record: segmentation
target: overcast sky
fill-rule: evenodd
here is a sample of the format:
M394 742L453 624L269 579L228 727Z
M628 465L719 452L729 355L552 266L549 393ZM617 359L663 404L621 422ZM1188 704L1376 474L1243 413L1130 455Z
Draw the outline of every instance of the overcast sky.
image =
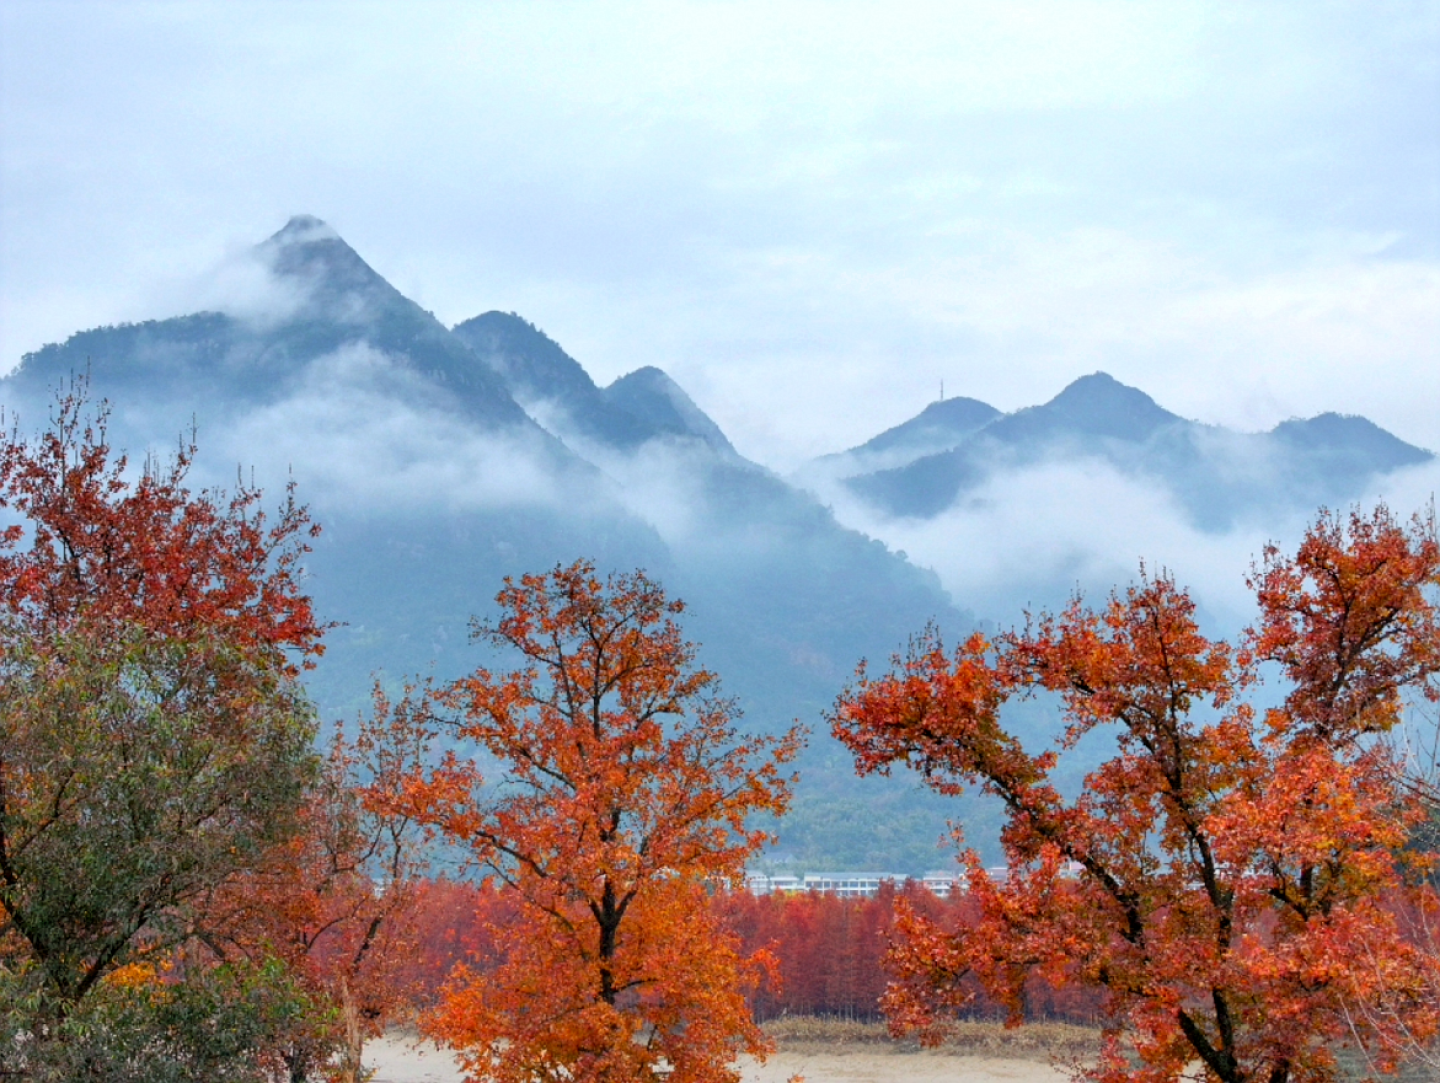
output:
M1412 442L1440 449L1440 3L1134 3L619 4L599 3L5 3L0 15L0 364L90 325L179 314L214 299L215 265L304 211L327 219L382 275L449 324L493 308L518 311L552 335L603 382L646 363L665 367L720 423L742 452L779 469L859 441L917 412L944 387L1010 409L1048 399L1074 377L1103 368L1186 416L1251 429L1329 409L1364 413Z

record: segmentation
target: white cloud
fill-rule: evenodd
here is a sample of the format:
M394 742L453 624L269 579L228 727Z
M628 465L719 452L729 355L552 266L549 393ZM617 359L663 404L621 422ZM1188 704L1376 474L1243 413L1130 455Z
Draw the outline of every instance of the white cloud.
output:
M1005 626L1019 621L1023 610L1060 607L1078 589L1094 602L1136 580L1142 564L1151 572L1167 570L1191 590L1215 629L1230 632L1252 619L1251 599L1243 579L1270 539L1287 545L1299 540L1305 516L1277 514L1264 523L1247 522L1225 532L1206 532L1192 525L1186 511L1156 484L1136 479L1095 460L1057 461L998 473L946 511L929 520L884 517L839 490L830 493L838 519L905 552L914 563L934 569L957 603Z
M577 497L552 448L547 448L539 432L518 428L510 433L484 433L432 400L433 389L382 354L364 345L353 345L318 360L307 368L300 386L280 402L255 409L222 426L213 444L206 444L207 461L252 463L263 478L278 479L292 471L315 506L391 513L424 508L457 510L574 503Z
M235 317L262 331L283 323L294 317L309 303L312 293L311 284L293 276L283 280L273 274L269 259L252 244L234 248L219 261L185 283L172 286L166 291L172 306L181 312L218 311Z
M812 477L841 522L905 552L914 563L934 569L956 602L1004 626L1019 621L1025 608L1055 608L1078 589L1094 602L1136 580L1142 564L1152 572L1164 568L1192 592L1211 630L1230 635L1253 619L1253 598L1244 579L1269 542L1292 550L1319 509L1255 509L1225 530L1201 530L1182 506L1158 483L1125 474L1097 459L1056 459L1023 468L998 470L949 509L929 520L884 516L834 482ZM1382 501L1402 518L1431 507L1440 489L1440 462L1433 461L1379 478L1358 503L1367 509ZM1264 479L1268 466L1218 447L1220 459L1253 480Z
M749 295L732 306L766 311L767 298L809 294L814 307L834 313L830 327L813 338L782 334L773 339L715 342L726 363L690 362L677 366L677 376L714 415L739 448L781 469L792 469L806 458L852 446L915 414L937 396L942 379L948 394L974 396L1006 410L1046 401L1078 376L1101 369L1150 393L1161 405L1190 418L1252 431L1329 410L1362 413L1411 442L1440 449L1440 415L1429 406L1440 396L1440 263L1370 257L1357 236L1351 249L1293 266L1240 273L1215 260L1117 230L1085 229L1045 236L976 225L952 254L867 268L826 259L753 260L742 277ZM873 331L890 313L888 350Z

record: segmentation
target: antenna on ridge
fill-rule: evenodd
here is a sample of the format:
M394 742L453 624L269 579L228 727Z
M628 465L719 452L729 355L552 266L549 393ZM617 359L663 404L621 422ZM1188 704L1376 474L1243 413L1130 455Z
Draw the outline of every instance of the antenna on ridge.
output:
M940 381L940 392L939 401L943 402L945 397L944 392L944 383L943 378Z

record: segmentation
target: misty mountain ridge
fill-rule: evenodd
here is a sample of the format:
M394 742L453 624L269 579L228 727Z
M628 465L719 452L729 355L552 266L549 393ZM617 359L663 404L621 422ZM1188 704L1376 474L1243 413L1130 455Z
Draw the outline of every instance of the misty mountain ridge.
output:
M452 333L491 369L509 392L532 416L547 419L547 427L572 443L584 442L623 452L632 451L651 440L671 438L700 440L720 455L742 461L720 429L666 373L650 365L621 377L603 389L597 386L583 367L533 324L514 313L491 311L455 325Z
M52 389L88 369L92 395L112 400L114 446L165 451L195 418L201 446L196 481L224 484L241 462L273 493L291 473L325 529L307 562L308 586L325 618L342 621L309 685L325 714L345 716L364 706L372 672L455 676L492 659L467 641L470 617L490 612L502 579L589 557L604 571L643 568L688 604L685 628L758 731L779 731L798 718L814 725L860 657L884 657L930 619L963 633L974 619L953 604L934 575L837 521L819 501L738 454L716 424L661 369L643 367L602 388L556 343L519 316L489 311L449 329L396 290L322 221L298 216L248 255L264 287L237 309L86 331L27 355L0 388L27 428L47 416ZM847 834L841 849L828 828L833 793L857 794L847 759L818 725L794 818L787 822L786 849L800 856L823 851L844 864L890 864L898 845L927 855L944 829L944 808L901 781L860 784L875 822ZM921 825L898 843L883 823Z
M799 717L815 731L781 846L799 860L855 867L930 868L947 816L962 815L978 844L988 846L983 802L958 808L900 779L854 779L851 760L819 721L859 659L882 660L931 620L953 641L975 626L976 618L942 588L940 578L872 536L848 528L809 490L837 486L897 522L964 512L968 495L1012 470L1061 458L1100 461L1189 495L1185 508L1217 525L1276 499L1276 478L1295 482L1285 499L1337 503L1379 473L1430 458L1363 419L1329 414L1250 437L1186 421L1102 373L1080 379L1045 404L1006 414L976 399L949 398L846 452L816 460L798 486L740 455L713 420L661 368L642 367L602 387L557 343L521 316L490 310L449 328L395 289L322 220L300 215L249 253L261 288L235 308L86 331L27 355L0 388L27 428L46 416L53 387L88 370L94 395L112 400L115 446L165 451L195 418L202 449L196 480L224 484L243 463L274 493L291 473L325 529L307 564L311 591L323 616L342 621L309 685L326 714L351 715L366 702L371 673L457 675L487 660L467 639L469 619L488 612L501 579L589 556L602 571L643 568L689 604L684 627L757 730L775 732Z
M815 460L796 475L798 480L822 490L837 483L882 516L927 519L964 506L966 497L1011 472L1050 462L1093 462L1161 486L1173 496L1199 529L1226 530L1243 518L1270 515L1278 508L1312 509L1358 500L1378 477L1434 460L1431 452L1409 445L1364 418L1331 413L1283 422L1266 433L1244 433L1187 420L1161 407L1145 393L1100 371L1073 381L1049 402L1004 414L972 399L954 400L955 424L938 424L947 402L932 403L922 414L849 451Z
M968 436L1001 415L1001 411L990 405L973 398L955 397L932 402L917 416L886 430L855 448L821 457L815 463L825 471L844 477L907 465L918 459L956 447Z
M16 389L34 395L59 377L88 370L97 388L113 389L119 405L133 392L169 399L207 398L218 408L279 401L292 391L314 360L359 343L388 356L400 370L425 382L430 405L467 416L488 426L533 427L533 423L486 366L480 364L435 317L398 292L320 219L299 215L252 251L251 257L271 277L277 301L265 313L243 316L213 312L88 331L25 356L8 379Z

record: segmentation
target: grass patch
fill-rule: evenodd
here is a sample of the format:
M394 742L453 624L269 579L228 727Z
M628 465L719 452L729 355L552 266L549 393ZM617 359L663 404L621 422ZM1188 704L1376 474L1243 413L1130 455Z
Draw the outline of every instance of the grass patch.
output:
M1005 1028L1002 1023L965 1021L956 1024L951 1036L936 1052L963 1055L1014 1058L1045 1062L1093 1059L1098 1052L1100 1031L1096 1028L1049 1022L1028 1023L1016 1028ZM893 1039L884 1024L827 1017L788 1016L765 1023L763 1028L781 1050L812 1053L831 1052L879 1052L914 1053L921 1049L914 1039Z

